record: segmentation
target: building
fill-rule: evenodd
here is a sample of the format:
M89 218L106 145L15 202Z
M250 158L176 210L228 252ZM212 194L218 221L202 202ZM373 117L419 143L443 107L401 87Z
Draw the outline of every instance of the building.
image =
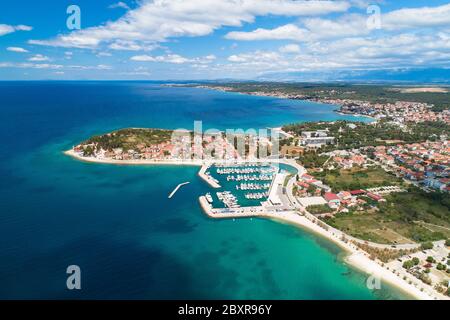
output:
M364 195L366 192L364 190L360 190L361 189L357 190L354 190L350 191L350 194L353 196L357 196Z
M379 195L369 192L367 192L367 196L371 199L375 201L380 202L384 201L386 200Z
M316 205L323 205L327 204L327 202L323 197L319 196L315 197L306 197L298 198L298 202L304 207L306 207Z
M306 131L302 132L300 144L304 146L316 148L319 148L325 145L327 145L334 144L335 138L330 136L328 136L328 130L319 130L315 131Z
M324 195L324 198L327 202L330 208L335 209L337 209L340 205L340 201L339 197L335 194L330 192L326 192Z

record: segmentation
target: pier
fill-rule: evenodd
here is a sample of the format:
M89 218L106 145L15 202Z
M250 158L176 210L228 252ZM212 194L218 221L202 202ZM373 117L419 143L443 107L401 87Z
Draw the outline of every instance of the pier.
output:
M207 174L207 170L209 169L210 165L208 165L204 164L201 168L198 174L200 177L212 187L215 188L219 188L221 187L217 180L213 178L210 174Z
M179 184L170 194L168 197L170 199L174 196L177 191L183 186L188 184L191 182L186 182Z

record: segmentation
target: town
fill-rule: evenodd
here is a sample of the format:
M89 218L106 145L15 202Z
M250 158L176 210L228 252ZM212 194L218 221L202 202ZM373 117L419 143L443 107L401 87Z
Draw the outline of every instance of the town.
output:
M261 137L249 134L227 136L224 132L197 134L193 132L156 129L124 129L91 138L74 147L67 153L81 160L112 163L149 164L191 164L202 166L198 174L211 187L218 190L200 197L201 208L212 218L264 217L281 220L313 229L353 253L351 257L375 262L382 272L389 270L415 289L432 296L448 295L450 228L449 206L450 178L450 134L449 113L447 109L436 111L433 106L420 102L378 103L336 99L319 101L340 104L339 112L372 117L372 122L345 121L297 123L269 129L274 135ZM260 157L260 150L267 150L265 157ZM168 196L173 196L184 182Z

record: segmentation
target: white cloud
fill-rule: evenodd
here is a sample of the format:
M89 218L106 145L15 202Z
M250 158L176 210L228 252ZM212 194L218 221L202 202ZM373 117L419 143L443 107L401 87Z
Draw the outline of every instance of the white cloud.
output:
M228 61L232 62L245 63L269 63L276 62L280 61L281 56L277 53L276 52L264 51L254 51L256 52L237 54L239 55L232 55L228 57Z
M374 30L367 26L368 16L359 14L348 14L335 19L311 18L302 19L303 26L293 24L289 24L271 29L260 28L247 32L230 32L224 38L243 41L268 40L314 41L325 39L332 39L357 36L370 35ZM422 29L426 27L439 27L448 28L450 25L450 4L434 7L409 8L397 10L381 15L381 29L386 32L407 29Z
M1 36L14 32L15 30L13 26L2 24L0 24L0 36Z
M109 45L109 48L113 50L134 51L151 51L159 47L158 46L158 45L152 43L144 42L137 43L136 41L128 40L122 40L118 39L113 42Z
M50 59L50 58L41 54L37 54L27 60L33 62L38 62L49 61Z
M205 56L205 59L208 61L216 60L218 58L214 55L213 54Z
M296 44L289 44L279 48L279 51L283 53L299 53L300 51L300 46Z
M247 60L248 59L244 56L240 55L230 55L232 56L228 57L228 61L233 62L246 62Z
M70 60L71 60L73 56L73 52L69 51L65 51L67 52L64 52L65 59Z
M131 8L124 2L120 1L118 2L113 4L108 7L108 8L113 9L120 8L128 10Z
M157 56L143 55L139 55L131 57L130 60L140 62L159 62L177 64L193 63L204 64L210 63L217 58L215 55L208 55L204 57L188 58L181 56L177 54L168 54L166 55Z
M387 13L382 16L382 28L385 28L395 30L406 28L425 27L430 27L443 26L448 28L450 25L450 4L434 7L407 8L394 11Z
M286 46L279 48L277 52L265 51L255 51L232 55L228 59L228 64L220 66L220 70L228 75L246 77L271 72L318 71L341 69L366 69L407 68L416 66L439 67L450 67L450 32L436 34L420 35L413 33L406 33L383 37L378 39L374 38L355 37L338 39L333 41L315 41L304 43L298 53L295 46L287 50Z
M270 29L259 28L253 31L247 32L230 32L224 38L243 41L270 40L311 41L322 39L333 39L339 37L344 37L365 35L371 32L366 25L366 17L354 14L352 15L346 15L336 20L330 20L318 18L307 18L303 20L304 28L293 24L289 24Z
M58 70L62 69L83 70L110 70L113 68L110 66L101 64L92 66L88 65L62 65L58 64L38 63L17 63L5 62L0 64L0 68L11 68L34 69L45 69Z
M107 52L100 52L95 55L98 57L111 57L112 55L111 53Z
M33 28L31 26L23 25L18 25L14 27L16 29L14 30L21 31L31 31Z
M28 53L29 51L23 48L19 47L9 47L8 46L7 51L21 53Z
M272 15L293 16L302 16L328 14L334 12L344 12L350 7L349 3L345 1L321 1L313 0L309 1L297 0L212 0L143 0L140 7L130 11L117 21L109 22L104 25L80 30L48 40L30 40L32 44L67 47L94 48L103 43L108 43L119 49L124 48L118 41L127 42L131 41L147 43L164 41L171 37L192 36L204 36L223 26L232 26L237 27L245 23L253 22L256 16Z
M330 20L318 18L311 18L304 20L304 25L308 31L310 40L333 39L344 37L351 37L355 36L368 35L372 30L367 27L367 17L355 14L345 15L335 20Z
M0 63L0 68L15 68L34 69L60 69L64 67L62 65L50 64L44 64L24 63L14 63L6 62L4 63Z
M289 24L272 29L259 28L253 31L249 32L236 32L238 31L228 33L224 38L235 40L245 41L266 40L295 40L293 41L305 40L307 35L308 35L308 31L297 26L293 24Z
M110 70L114 69L110 66L108 65L98 64L100 65L92 65L94 66L86 65L71 65L65 67L71 69L86 70Z
M0 24L0 36L6 35L7 34L12 33L16 31L31 31L32 29L32 27L25 25L19 25L13 26L4 24Z

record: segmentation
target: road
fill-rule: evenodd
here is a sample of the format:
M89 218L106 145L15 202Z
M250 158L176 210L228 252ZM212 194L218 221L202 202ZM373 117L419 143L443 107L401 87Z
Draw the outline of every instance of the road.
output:
M330 226L328 226L331 233L339 237L344 237L357 243L368 245L371 247L381 249L386 249L407 250L420 248L420 244L416 243L404 244L391 245L387 244L381 244L368 241L356 238ZM286 194L279 198L284 199L284 204L294 208L303 214L311 221L318 219L306 210L306 208L300 205L293 194L293 188L296 182L296 176L294 175L288 182L286 188ZM306 173L306 169L300 165L296 164L295 168L300 172L300 175ZM285 163L288 164L292 165L289 163Z

